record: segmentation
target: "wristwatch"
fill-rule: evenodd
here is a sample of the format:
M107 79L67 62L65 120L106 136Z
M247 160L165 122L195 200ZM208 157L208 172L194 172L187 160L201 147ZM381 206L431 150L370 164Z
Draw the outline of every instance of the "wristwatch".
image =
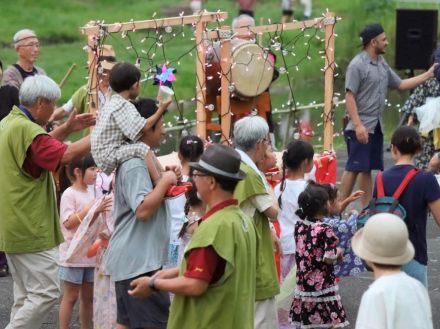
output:
M155 292L156 292L160 291L156 288L155 284L156 276L155 278L154 276L150 278L149 283L148 285L151 290Z

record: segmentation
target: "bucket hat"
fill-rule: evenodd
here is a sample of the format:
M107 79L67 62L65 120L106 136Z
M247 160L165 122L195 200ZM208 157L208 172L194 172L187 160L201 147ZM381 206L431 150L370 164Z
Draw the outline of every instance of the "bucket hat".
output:
M353 252L363 259L374 263L386 265L404 265L414 258L414 248L408 237L409 237L408 231L406 225L402 219L395 215L388 213L380 213L370 217L364 227L357 231L352 240Z

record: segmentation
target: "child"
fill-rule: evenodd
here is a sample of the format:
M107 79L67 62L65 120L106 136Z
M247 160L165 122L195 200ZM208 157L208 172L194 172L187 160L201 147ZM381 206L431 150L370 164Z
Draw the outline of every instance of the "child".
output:
M281 260L281 283L295 264L295 242L293 238L295 225L299 218L294 214L298 208L297 200L300 193L305 189L307 182L304 178L305 174L309 173L314 165L313 161L314 151L312 145L304 141L294 141L289 143L283 154L283 177L281 182L275 189L275 194L278 199L280 210L278 217L281 229L281 245L283 253Z
M151 160L151 152L146 144L139 142L139 138L159 120L171 101L164 103L160 103L157 111L151 118L147 119L141 117L133 104L128 101L134 99L139 95L140 89L140 80L141 74L138 68L133 64L122 62L115 65L110 72L110 86L115 93L102 109L97 118L96 126L93 130L91 136L91 148L94 159L100 168L108 175L121 163L133 157L146 158L148 152L149 154L146 163L151 175L154 175L154 165ZM161 177L156 177L152 176L153 181L157 181Z
M401 271L401 266L412 260L415 253L414 248L409 239L408 231L404 221L395 215L387 213L382 213L372 216L363 227L353 236L352 245L354 252L366 262L373 269L375 280L363 295L359 309L356 325L356 329L378 328L397 329L432 329L433 327L430 302L428 292L420 282Z
M184 212L185 212L185 221L181 228L178 236L181 241L179 246L178 261L179 265L183 257L185 249L191 238L195 230L198 226L198 222L203 215L205 214L206 210L206 205L203 201L199 199L197 191L194 183L193 188L186 193L186 200Z
M357 229L357 214L353 213L348 219L344 219L340 216L348 205L361 197L365 193L362 191L358 191L354 192L346 199L340 202L339 200L339 193L336 186L328 184L323 185L329 196L329 216L327 216L323 219L323 223L330 225L332 227L339 239L339 246L343 251L343 262L335 265L335 277L350 276L365 271L365 268L361 259L354 254L351 247L351 240Z
M61 329L68 329L70 326L71 315L75 304L79 295L81 300L80 305L80 322L84 328L90 328L92 324L93 292L93 281L95 262L95 258L89 258L85 257L78 262L72 263L67 262L66 255L68 249L78 227L86 216L95 202L94 196L87 190L87 186L95 183L97 170L92 156L89 154L81 158L74 159L66 168L62 168L60 177L65 187L67 178L71 181L72 185L65 190L61 197L60 212L61 228L65 241L59 248L60 258L60 265L59 274L60 278L63 282L63 288L64 292L59 313L59 321ZM102 212L110 210L112 205L112 199L104 199L95 212L95 216Z
M181 239L179 239L179 233L182 227L185 216L186 215L184 211L186 199L185 194L167 201L170 212L171 221L170 240L168 260L167 266L174 267L178 266L178 260L179 246L181 243ZM189 135L182 138L179 147L178 157L179 157L181 164L182 181L184 182L188 181L190 171L189 162L198 162L199 159L203 152L203 141L198 137L193 135Z
M297 271L295 296L291 308L290 315L293 325L302 328L339 328L349 326L335 280L334 269L334 263L343 256L341 250L337 248L338 240L330 225L322 223L322 219L327 215L329 198L325 188L310 181L304 191L299 195L298 202L299 209L295 212L302 220L298 221L295 226L296 256Z

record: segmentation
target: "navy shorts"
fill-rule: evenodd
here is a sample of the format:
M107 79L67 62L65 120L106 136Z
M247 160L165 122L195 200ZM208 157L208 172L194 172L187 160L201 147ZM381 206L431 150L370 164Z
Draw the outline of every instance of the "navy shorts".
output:
M117 323L134 329L141 328L149 328L166 329L168 321L170 302L169 293L161 291L153 293L149 298L136 298L128 295L128 290L131 290L130 282L135 279L142 276L152 276L156 271L146 273L130 279L115 282L115 287L117 306Z
M348 158L345 169L346 171L355 172L369 172L372 170L383 170L383 135L380 128L380 124L378 123L373 134L369 134L368 144L362 144L357 140L355 131L349 130L344 131L344 136L347 146Z

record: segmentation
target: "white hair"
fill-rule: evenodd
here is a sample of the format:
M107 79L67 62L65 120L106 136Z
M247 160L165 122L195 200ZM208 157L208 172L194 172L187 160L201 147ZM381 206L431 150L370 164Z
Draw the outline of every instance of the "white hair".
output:
M59 99L61 95L61 91L58 85L50 78L46 76L42 75L37 75L26 78L20 88L19 93L19 100L21 104L27 107L31 107L36 104L36 103L40 97L48 101L55 101Z
M239 149L246 152L254 148L258 142L267 137L269 132L269 128L266 120L259 116L251 116L245 117L237 121L234 125L234 138L235 146Z
M236 29L243 27L253 27L255 26L255 22L254 18L246 14L243 14L233 19L232 24L232 30L234 33Z
M13 40L14 47L17 48L19 47L19 42L26 38L33 37L37 38L37 37L36 33L32 30L28 29L22 29L15 33Z

